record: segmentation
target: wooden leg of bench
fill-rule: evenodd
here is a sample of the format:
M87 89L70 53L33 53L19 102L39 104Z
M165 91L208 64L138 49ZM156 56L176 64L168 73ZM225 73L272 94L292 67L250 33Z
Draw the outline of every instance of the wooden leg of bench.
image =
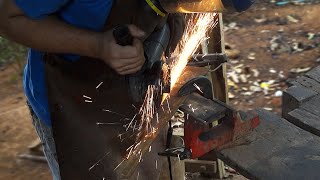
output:
M212 84L212 88L213 92L215 98L220 100L221 101L228 103L229 99L228 98L227 79L226 72L226 64L220 65L216 64L218 65L213 65L209 68L212 72L209 73ZM211 53L225 53L224 35L223 24L222 14L220 13L217 18L218 18L218 23L217 25L210 34L210 37L208 47L208 52ZM215 158L215 155L210 155L212 158L212 160L215 160L217 165L217 172L215 173L215 177L220 179L224 177L225 175L225 168L224 163L220 160ZM218 124L214 124L212 125L216 125Z

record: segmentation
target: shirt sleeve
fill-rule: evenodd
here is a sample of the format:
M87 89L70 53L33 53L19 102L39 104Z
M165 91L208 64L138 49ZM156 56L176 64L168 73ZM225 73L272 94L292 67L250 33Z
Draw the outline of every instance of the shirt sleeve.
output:
M40 19L56 12L60 10L69 0L15 0L16 5L29 17L35 19Z

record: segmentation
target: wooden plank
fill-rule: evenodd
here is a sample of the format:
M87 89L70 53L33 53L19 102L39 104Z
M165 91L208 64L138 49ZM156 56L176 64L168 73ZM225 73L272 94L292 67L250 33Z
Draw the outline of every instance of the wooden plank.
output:
M185 160L184 159L185 163L186 172L197 173L209 173L216 172L217 170L216 163L213 161L195 160Z
M292 180L297 179L320 179L320 138L297 127L285 120L269 112L262 110L257 110L258 113L261 119L261 125L246 137L237 140L224 149L217 153L219 158L243 175L251 179L288 179Z
M287 82L286 81L288 88L292 86L303 86L294 80L291 80Z
M212 86L215 98L223 102L228 103L228 96L226 68L226 64L224 63L221 67L217 67L221 64L213 65L209 69L213 71L210 73L210 77L212 82ZM210 34L210 37L208 47L208 52L211 53L225 53L225 44L224 39L223 20L222 15L220 12L218 18L218 25L214 28Z
M301 107L303 109L315 115L320 117L320 95L318 95L312 98L307 102L302 104Z
M319 84L320 82L320 66L319 66L315 68L306 73L305 76L306 76L318 82Z
M320 136L320 117L313 114L303 109L294 109L296 110L292 111L288 114L288 118L285 119L303 129L312 133L318 136Z
M299 107L300 105L316 95L317 95L317 93L301 85L297 84L298 85L294 85L285 90L282 99L282 115L284 118L288 118L288 113Z
M309 89L318 93L320 93L320 84L316 81L310 78L304 76L300 76L302 77L299 77L296 81L302 85L303 86Z

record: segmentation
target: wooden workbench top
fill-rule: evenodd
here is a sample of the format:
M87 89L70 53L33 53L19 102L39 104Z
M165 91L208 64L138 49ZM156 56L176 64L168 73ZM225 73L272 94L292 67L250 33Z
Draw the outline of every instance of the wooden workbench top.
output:
M218 157L222 159L226 163L237 170L241 174L251 179L268 179L272 180L281 179L320 179L320 137L303 130L289 122L271 113L264 110L258 110L258 113L261 119L261 125L249 135L232 143L229 147L217 153Z

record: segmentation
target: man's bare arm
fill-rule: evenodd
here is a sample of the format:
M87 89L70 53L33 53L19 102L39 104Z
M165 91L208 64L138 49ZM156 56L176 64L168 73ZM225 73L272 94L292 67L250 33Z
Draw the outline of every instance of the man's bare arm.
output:
M129 74L140 69L144 61L142 43L136 38L133 46L127 46L123 47L116 44L111 31L108 31L103 33L82 29L69 25L66 23L53 16L49 16L40 20L33 20L25 16L25 15L15 4L13 0L0 0L0 34L7 38L32 48L46 52L59 53L70 53L102 59L103 60L120 74ZM143 36L143 33L135 27L131 26L130 29L133 36L138 37Z

